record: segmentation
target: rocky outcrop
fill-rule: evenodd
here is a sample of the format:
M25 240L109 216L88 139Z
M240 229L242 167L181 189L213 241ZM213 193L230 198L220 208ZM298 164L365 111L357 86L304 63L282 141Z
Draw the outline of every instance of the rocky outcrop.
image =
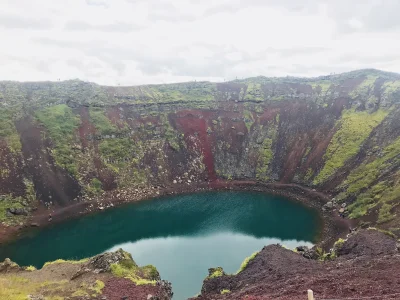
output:
M171 300L173 295L171 283L161 279L156 269L151 266L138 267L129 253L120 249L115 252L104 253L91 258L78 261L68 261L60 260L46 263L42 269L37 270L32 266L25 268L20 267L15 263L7 259L0 264L0 280L2 287L0 294L1 299L14 299L15 294L22 298L26 295L26 299L46 299L50 298L81 299L99 299L103 300L124 299L138 299ZM10 272L14 276L8 276Z
M16 263L12 261L8 258L7 258L4 260L5 261L0 263L0 273L4 273L15 272L22 270L22 268Z
M249 262L244 270L234 275L224 275L211 278L209 275L204 281L201 294L195 299L307 299L307 289L312 289L317 299L357 298L388 295L388 299L393 299L389 295L400 293L400 282L392 279L400 277L400 256L396 246L396 239L374 229L369 229L352 233L340 247L337 258L322 256L318 260L306 259L303 255L284 248L279 245L272 245L265 247ZM230 293L220 293L227 289ZM308 249L300 249L302 253Z

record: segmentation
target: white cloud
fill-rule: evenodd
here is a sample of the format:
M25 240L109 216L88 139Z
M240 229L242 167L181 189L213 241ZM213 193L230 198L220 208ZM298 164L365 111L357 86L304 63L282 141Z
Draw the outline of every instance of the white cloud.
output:
M400 8L400 2L395 0L309 0L305 1L289 0L88 0L71 0L67 2L59 0L2 0L0 6L0 35L2 39L0 50L0 80L50 80L78 78L108 85L120 84L129 85L136 84L174 82L192 80L226 80L258 75L275 76L312 76L361 68L377 68L396 72L400 72L400 61L397 57L400 50L400 20L396 13Z

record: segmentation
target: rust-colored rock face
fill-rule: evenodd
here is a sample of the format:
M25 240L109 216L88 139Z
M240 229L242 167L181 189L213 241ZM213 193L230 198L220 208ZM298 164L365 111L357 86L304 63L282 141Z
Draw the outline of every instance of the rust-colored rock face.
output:
M356 218L369 215L368 219L388 227L400 228L396 216L400 194L400 107L400 75L373 70L363 70L344 74L307 79L258 77L226 83L195 82L176 84L133 87L104 87L80 81L70 81L51 83L26 83L0 82L0 143L0 193L5 200L0 211L0 220L7 221L6 211L10 208L24 206L68 206L78 201L88 201L114 190L122 191L127 187L140 189L178 184L193 184L223 180L249 180L265 182L295 183L317 189L345 203L344 214Z

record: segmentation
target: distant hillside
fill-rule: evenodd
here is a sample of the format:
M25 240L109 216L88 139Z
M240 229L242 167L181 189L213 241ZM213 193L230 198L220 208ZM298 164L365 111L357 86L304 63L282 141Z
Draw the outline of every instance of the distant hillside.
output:
M258 77L221 83L195 82L127 87L109 87L76 80L57 82L0 82L0 196L0 220L11 222L24 218L6 211L19 209L26 210L39 204L67 206L77 201L86 201L107 191L129 187L141 187L220 180L257 180L265 182L297 183L326 193L347 204L347 214L353 218L370 214L367 219L393 229L400 228L400 151L400 75L376 70L360 70L342 74L312 78L274 78Z

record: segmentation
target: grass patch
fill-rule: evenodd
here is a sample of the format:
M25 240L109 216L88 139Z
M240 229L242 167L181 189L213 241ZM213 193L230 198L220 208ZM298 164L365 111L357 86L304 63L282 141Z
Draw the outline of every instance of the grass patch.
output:
M380 124L387 115L389 111L379 110L371 114L365 111L361 112L357 112L353 110L347 110L343 112L342 117L337 124L338 129L331 141L324 156L325 161L325 165L313 181L314 184L320 184L327 180L331 176L342 167L346 164L344 163L358 153L362 144L376 126Z
M10 194L6 195L1 195L2 199L0 201L0 222L5 222L10 225L16 224L17 223L22 222L28 217L21 215L11 215L7 218L7 209L13 208L20 209L25 207L21 204L25 201L22 197L14 197Z
M380 209L378 222L382 223L392 220L395 215L390 215L390 211L394 206L400 197L400 172L397 172L394 177L398 180L393 182L379 181L379 178L384 175L385 170L396 164L400 163L400 137L383 149L379 151L372 161L366 162L362 164L357 168L351 172L341 187L346 189L342 193L339 198L344 198L353 195L357 195L356 201L349 206L350 218L357 218L366 214L372 208L381 203L382 205ZM378 181L375 185L372 184Z
M252 253L252 255L249 255L251 256L245 258L236 274L238 274L243 271L247 267L249 262L255 258L259 252L259 251Z
M142 267L138 267L136 263L133 260L130 254L124 251L125 259L121 260L120 262L115 264L111 264L111 271L114 276L119 277L125 278L129 279L137 285L155 285L157 280L160 278L157 270L154 266L150 265Z
M231 291L227 289L222 289L224 290L221 290L220 294L222 295L230 293Z
M101 280L96 280L96 281L93 287L89 288L97 295L102 293L102 289L103 289L105 285L104 282L100 281Z
M216 267L218 268L214 268L213 272L206 278L209 279L220 277L224 275L224 272L222 267Z
M111 121L107 117L103 108L94 107L90 107L89 109L89 113L90 119L92 123L95 127L97 131L98 134L103 135L111 135L118 132L118 127L111 123Z
M71 146L76 143L76 132L80 124L80 118L73 113L71 108L64 104L52 106L36 112L36 117L39 122L44 125L54 146L52 150L52 154L56 162L56 164L65 169L72 175L77 176L78 174L76 156L74 151Z
M25 268L25 270L29 271L33 271L37 270L36 267L35 267L31 265Z
M377 228L373 227L370 227L366 230L375 230L380 232L392 238L397 239L397 237L394 233L390 231Z
M85 259L77 260L70 260L58 259L54 261L48 262L47 262L42 266L44 267L48 266L48 265L64 263L77 264L79 264L87 262L90 259L86 258L83 258Z
M15 127L13 117L13 112L10 110L5 108L1 108L0 111L0 138L2 138L6 140L8 146L12 153L13 152L18 153L21 151L21 147L20 138L18 133Z
M4 275L0 277L0 299L15 300L26 300L28 294L44 294L45 291L53 293L57 292L61 292L63 288L68 281L67 280L57 281L47 281L43 283L37 282L32 281L25 278L13 275ZM63 297L55 296L50 296L45 299L53 300L60 299L64 299Z
M391 209L396 205L387 204L389 203L384 203L380 209L379 212L377 223L380 224L393 220L396 216L391 213Z

